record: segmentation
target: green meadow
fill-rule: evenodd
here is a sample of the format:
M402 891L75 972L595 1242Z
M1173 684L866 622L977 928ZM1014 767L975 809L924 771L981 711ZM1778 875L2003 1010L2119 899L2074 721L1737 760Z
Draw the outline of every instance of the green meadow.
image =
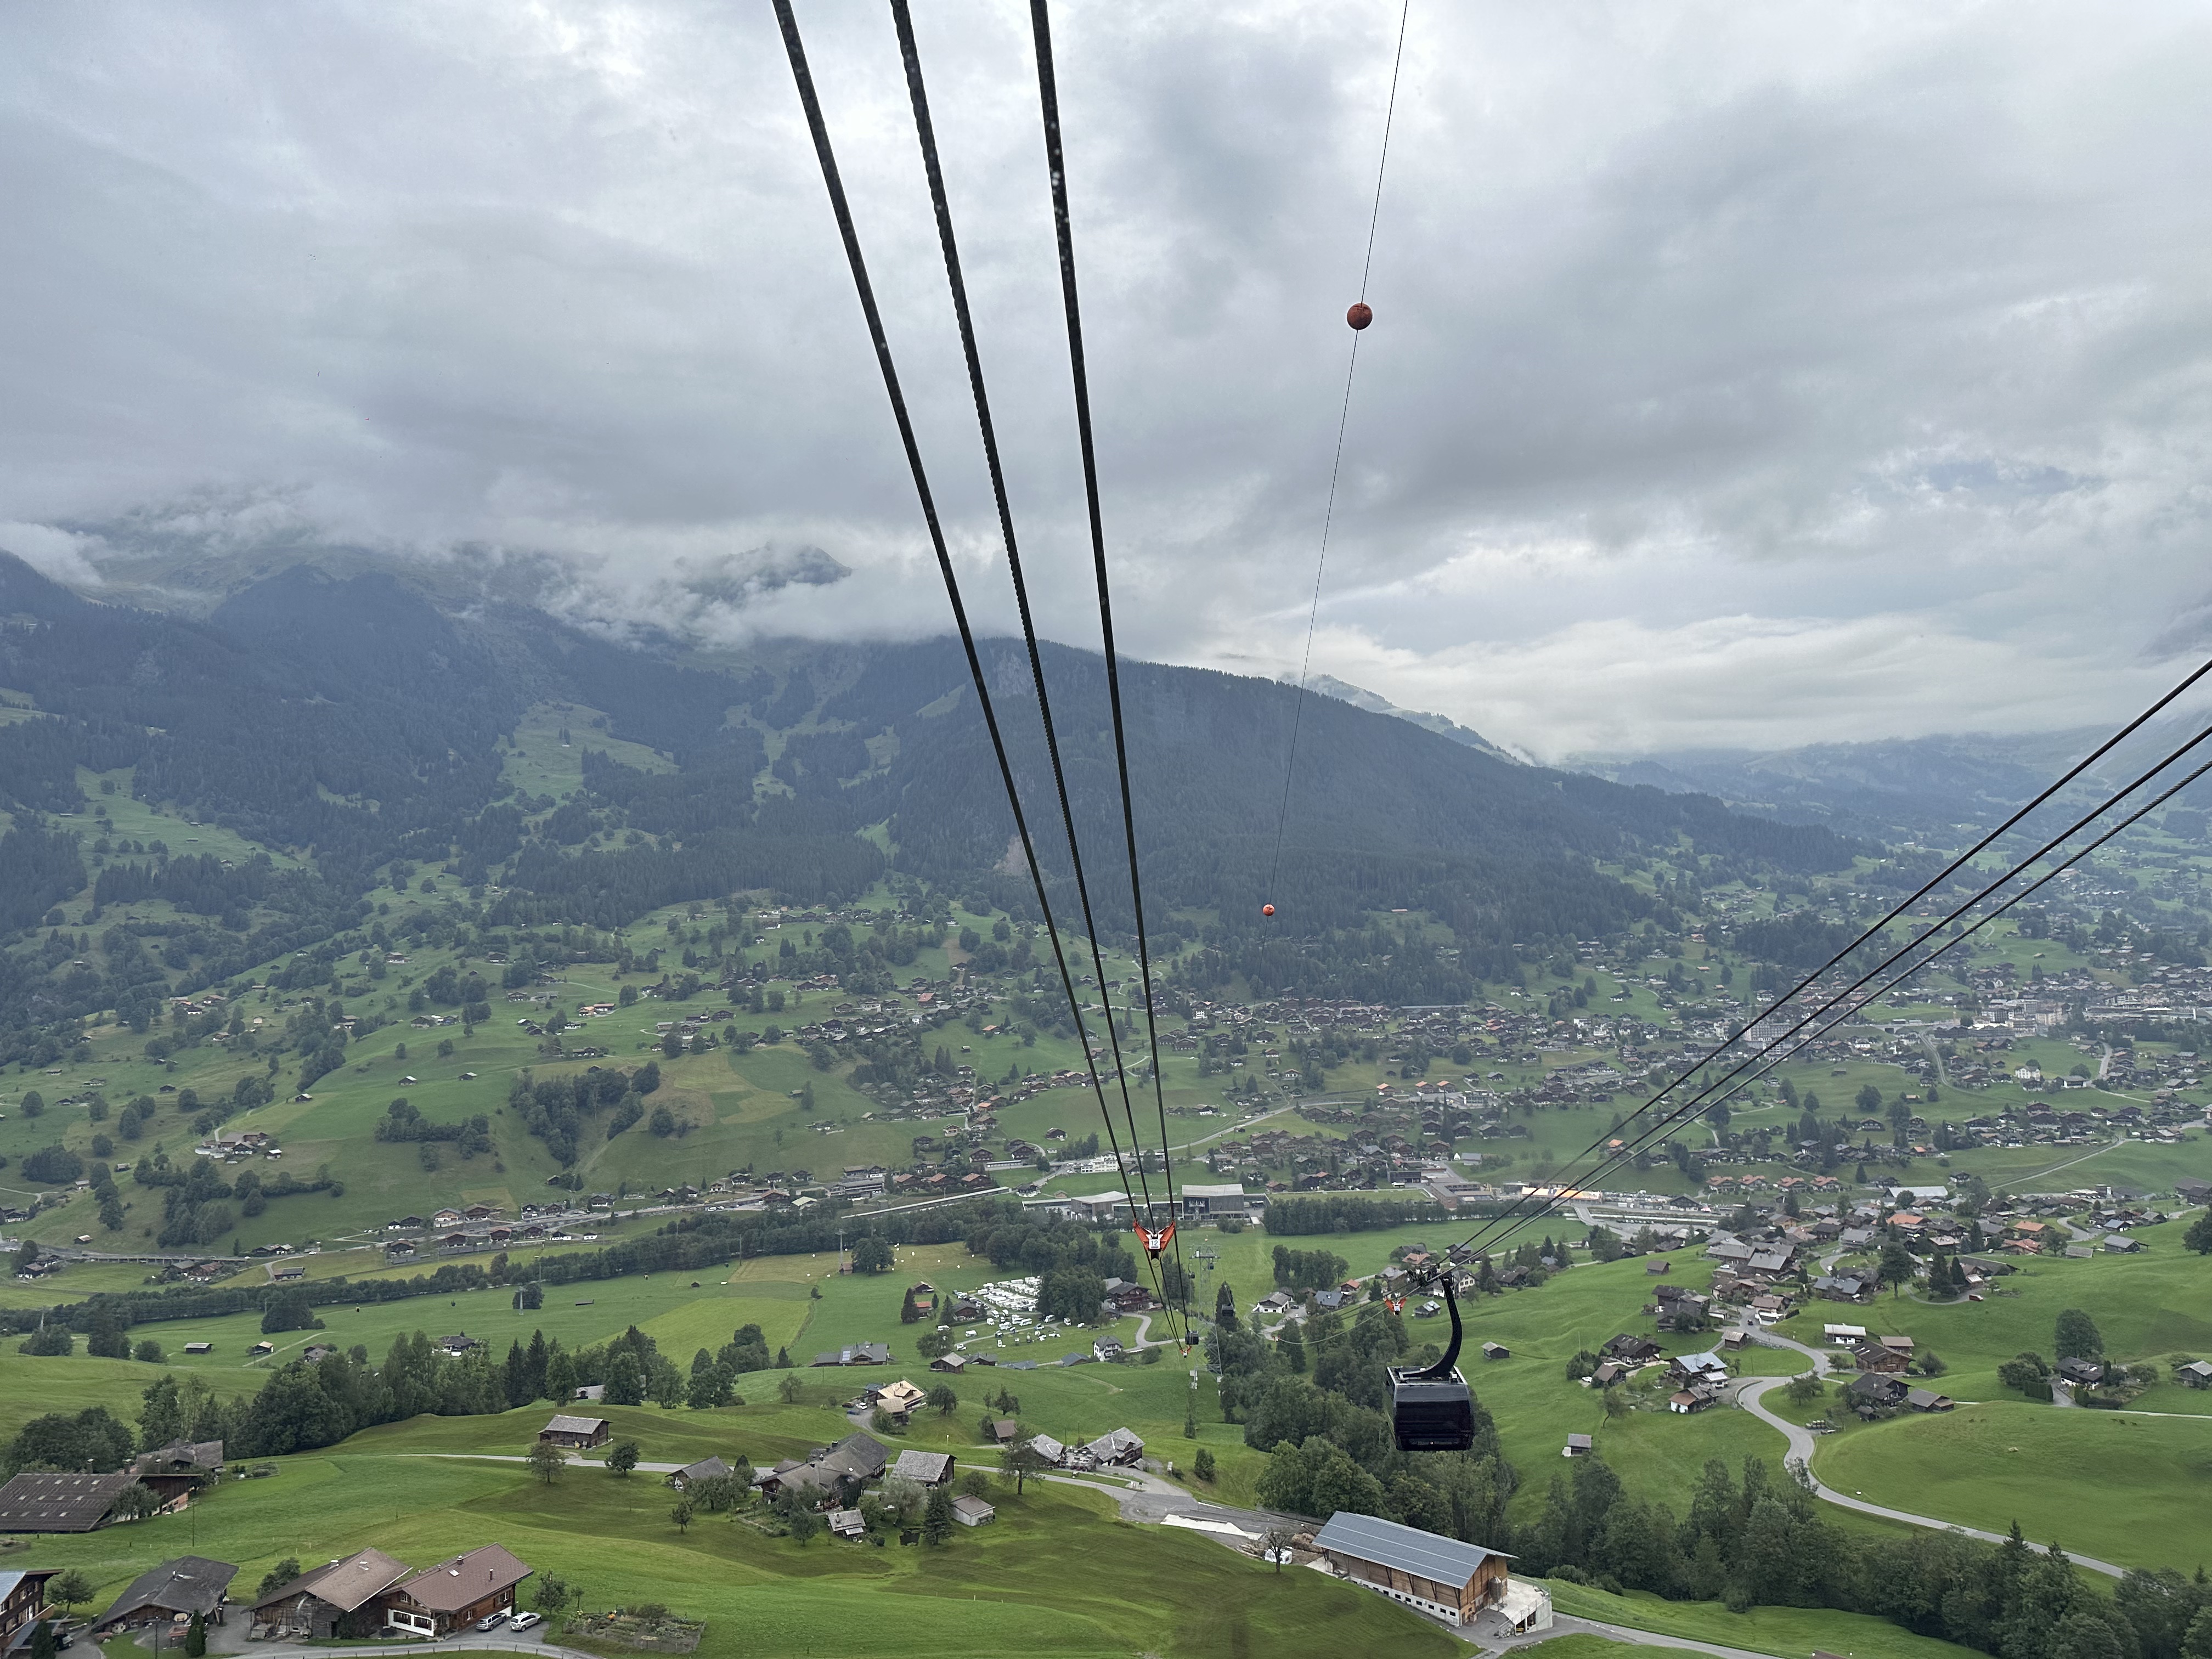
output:
M708 1624L699 1652L708 1659L757 1652L957 1656L1060 1653L1121 1659L1135 1650L1201 1659L1262 1650L1290 1656L1389 1650L1414 1659L1443 1659L1458 1650L1452 1638L1382 1597L1308 1571L1279 1572L1191 1534L1121 1523L1104 1496L1061 1486L1031 1485L1023 1497L996 1493L997 1521L957 1532L944 1547L882 1547L822 1540L804 1546L725 1516L702 1516L681 1533L668 1517L672 1495L659 1478L573 1464L556 1485L538 1485L520 1464L419 1455L411 1425L363 1437L327 1453L283 1459L272 1479L227 1483L185 1516L43 1542L40 1563L81 1568L104 1599L161 1558L190 1551L238 1564L246 1592L282 1557L325 1560L372 1545L418 1565L485 1542L501 1542L537 1569L580 1585L587 1608L654 1600ZM647 1443L648 1458L673 1445Z
M1921 1637L1875 1616L1836 1611L1761 1606L1736 1614L1718 1603L1674 1602L1638 1591L1621 1595L1563 1582L1549 1582L1555 1609L1559 1613L1794 1659L1819 1650L1850 1659L1970 1659L1975 1650L1936 1638ZM1576 1636L1540 1644L1533 1651L1549 1658L1562 1642L1595 1642L1601 1638ZM1607 1643L1589 1650L1593 1656L1629 1650ZM1565 1648L1562 1654L1579 1656L1576 1649Z

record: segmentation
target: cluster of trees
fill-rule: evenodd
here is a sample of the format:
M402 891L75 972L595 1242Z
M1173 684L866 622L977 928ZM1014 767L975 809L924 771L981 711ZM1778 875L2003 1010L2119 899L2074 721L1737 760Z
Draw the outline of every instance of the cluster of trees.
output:
M1348 1269L1346 1260L1324 1249L1297 1250L1278 1244L1272 1252L1273 1279L1279 1288L1304 1291L1334 1288L1342 1282Z
M386 1142L454 1143L465 1158L491 1151L489 1116L477 1113L465 1123L441 1124L424 1118L405 1097L391 1101L386 1116L375 1124L374 1139Z
M1685 1517L1628 1496L1617 1475L1600 1459L1589 1457L1552 1481L1539 1517L1510 1537L1523 1571L1614 1589L1645 1590L1674 1599L1720 1600L1739 1610L1759 1604L1833 1608L1881 1616L1911 1631L2008 1659L2191 1659L2212 1650L2212 1583L2169 1571L2129 1573L2109 1600L2085 1584L2055 1545L2048 1554L2031 1549L2015 1525L2007 1543L1991 1547L1952 1531L1883 1537L1846 1531L1827 1522L1802 1480L1773 1477L1759 1459L1747 1458L1736 1475L1717 1459L1706 1462Z
M1224 1416L1243 1422L1247 1443L1271 1453L1258 1492L1267 1505L1311 1516L1352 1509L1510 1551L1527 1572L1677 1598L1842 1609L1880 1615L1916 1632L2009 1659L2191 1659L2212 1651L2212 1582L2168 1573L2130 1573L2109 1601L2083 1585L2061 1553L2036 1553L2019 1536L1993 1547L1954 1534L1869 1538L1830 1525L1802 1480L1773 1478L1759 1459L1746 1459L1738 1475L1717 1461L1706 1464L1686 1516L1629 1496L1613 1471L1594 1457L1552 1481L1540 1511L1526 1525L1510 1524L1504 1509L1518 1479L1498 1453L1493 1425L1478 1401L1476 1445L1466 1454L1410 1458L1396 1451L1389 1427L1387 1365L1420 1359L1400 1318L1379 1303L1310 1320L1304 1336L1273 1346L1239 1328L1227 1294L1222 1317L1207 1344L1220 1368ZM2094 1326L2078 1312L2067 1316L2063 1343L2079 1350L2095 1343Z
M1284 1196L1271 1200L1264 1215L1264 1226L1268 1234L1285 1237L1371 1231L1419 1224L1448 1222L1451 1216L1432 1200L1405 1199L1391 1196L1364 1197L1328 1195L1306 1197Z
M659 1088L660 1076L658 1061L649 1061L629 1073L611 1067L563 1079L534 1079L527 1068L519 1073L510 1089L508 1106L516 1112L526 1131L541 1140L563 1167L574 1165L580 1153L582 1136L600 1111L613 1109L611 1133L629 1127L643 1115L642 1099Z

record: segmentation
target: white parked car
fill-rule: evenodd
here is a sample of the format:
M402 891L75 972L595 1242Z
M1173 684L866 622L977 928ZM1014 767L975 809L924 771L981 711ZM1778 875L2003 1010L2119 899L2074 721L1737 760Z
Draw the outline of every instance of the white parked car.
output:
M526 1630L542 1622L542 1614L531 1611L524 1611L513 1613L508 1627L514 1631Z

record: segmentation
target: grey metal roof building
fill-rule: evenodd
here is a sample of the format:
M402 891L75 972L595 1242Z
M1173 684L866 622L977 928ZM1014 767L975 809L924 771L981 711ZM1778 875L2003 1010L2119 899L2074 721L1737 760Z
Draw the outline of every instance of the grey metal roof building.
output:
M1338 1573L1455 1625L1470 1622L1483 1607L1503 1601L1508 1586L1510 1554L1371 1516L1339 1510L1316 1537L1314 1548L1327 1556Z
M17 1474L0 1486L0 1532L30 1533L88 1532L106 1522L124 1490L138 1483L135 1475L128 1473L98 1474L61 1473L27 1473Z

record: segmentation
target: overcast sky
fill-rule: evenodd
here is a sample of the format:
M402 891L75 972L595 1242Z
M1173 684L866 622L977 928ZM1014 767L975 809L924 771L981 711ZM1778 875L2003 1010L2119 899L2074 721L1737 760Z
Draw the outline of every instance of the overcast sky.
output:
M1529 5L1414 0L1314 666L1540 754L2072 726L2128 713L2212 641L2212 11L2196 4ZM11 230L0 269L0 544L85 584L146 527L224 544L290 535L439 559L459 545L562 557L578 614L684 615L715 633L924 634L947 616L767 3L156 3L0 11L0 167ZM1398 12L1395 0L1191 4L1061 3L1057 50L1122 645L1134 654L1274 675L1296 668L1303 644ZM921 0L919 31L1027 554L1048 632L1097 644L1025 7ZM817 76L975 611L1012 617L886 7L799 0ZM854 574L703 610L688 594L758 548L817 545Z

